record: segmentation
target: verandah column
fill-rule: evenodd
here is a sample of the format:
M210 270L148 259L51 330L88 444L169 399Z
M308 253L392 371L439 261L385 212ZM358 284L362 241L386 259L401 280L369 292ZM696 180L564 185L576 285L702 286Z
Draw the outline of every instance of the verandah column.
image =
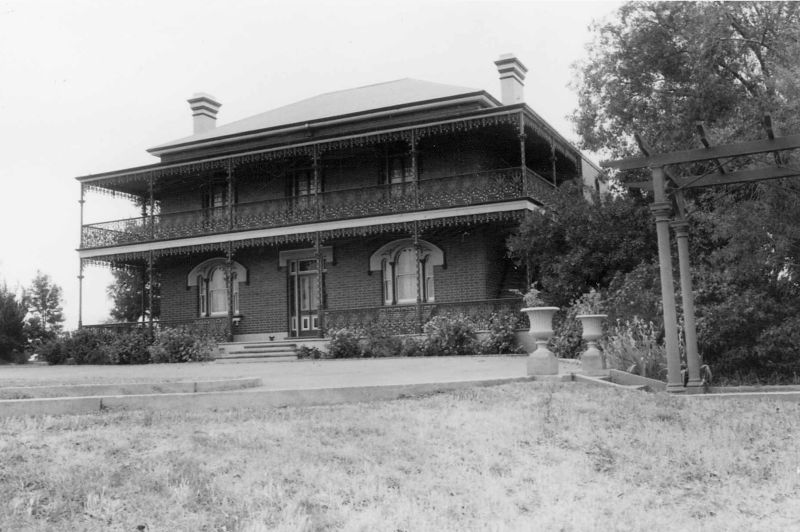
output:
M78 282L79 286L78 303L78 329L82 328L82 302L84 271L84 263L83 259L79 259L79 267ZM82 182L80 185L80 197L79 201L80 209L80 225L79 248L83 248L83 235L84 215L85 193L85 187Z
M79 259L79 275L77 276L78 280L79 287L78 298L78 329L81 329L83 324L82 321L82 310L83 290L84 268L84 263L83 259Z
M680 376L680 360L677 327L677 319L672 270L669 229L671 206L666 200L664 169L660 167L651 168L654 191L654 202L650 209L655 214L661 285L668 375L667 390L676 393L684 391Z
M671 224L676 237L678 251L681 291L684 320L684 331L686 346L687 369L689 374L688 387L692 388L701 387L699 356L696 331L695 314L689 257L688 236L688 221L679 219Z
M525 146L526 136L524 129L524 112L521 111L519 121L519 129L518 136L520 144L520 154L522 187L523 197L528 198L530 193L528 189L528 183L526 175L526 168L527 166Z
M225 272L225 276L227 292L227 341L233 341L233 333L234 301L234 284L232 264L233 262L233 250L232 241L227 243L226 253Z
M416 314L417 332L422 332L422 285L420 277L421 261L421 248L419 242L419 232L418 221L415 220L413 227L413 245L415 253L415 268L416 272L415 276L416 286Z
M315 237L315 253L317 265L318 277L318 304L317 308L319 333L320 337L324 337L324 327L325 295L324 277L325 261L321 246L321 239L320 232L317 230Z
M154 258L152 249L148 254L147 278L148 294L148 318L150 331L152 332L153 328L153 289L154 285L153 266L153 262Z

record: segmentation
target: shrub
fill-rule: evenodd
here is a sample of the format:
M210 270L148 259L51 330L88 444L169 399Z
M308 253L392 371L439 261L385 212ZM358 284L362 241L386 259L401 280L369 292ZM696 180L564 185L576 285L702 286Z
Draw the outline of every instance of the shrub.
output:
M377 324L373 324L364 331L364 336L361 342L361 355L365 357L373 357L377 358L386 357L399 356L402 349L403 340L389 332L386 327Z
M660 331L654 324L636 317L623 323L618 320L616 324L609 327L608 332L598 343L604 353L607 367L641 375L650 378L666 380L666 350L660 339Z
M313 359L315 360L320 359L327 358L326 354L317 347L311 347L303 345L296 350L296 354L299 359Z
M182 329L164 328L157 333L152 345L148 349L152 363L172 363L206 361L212 359L216 343L208 337L198 336Z
M150 331L146 329L142 330L135 330L120 332L116 334L114 339L110 346L109 355L109 363L116 364L146 364L150 362L150 356L149 347L153 341Z
M480 343L480 352L486 354L501 354L524 353L524 349L519 345L516 339L516 331L520 324L519 316L515 313L507 312L494 313L489 317L488 336Z
M474 326L471 321L462 316L453 317L445 316L435 316L425 324L423 329L427 337L425 341L425 351L428 356L467 356L477 354L479 346Z
M54 339L41 345L38 351L40 359L46 362L50 365L56 365L65 363L68 357L67 351L65 347L65 343L63 339Z
M359 341L360 331L356 329L348 328L335 329L330 331L330 335L331 339L328 348L329 358L358 358L362 356L362 349Z
M65 363L70 361L75 364L108 364L112 363L111 346L115 338L115 332L104 329L84 328L73 332L64 339L64 349L66 353Z
M408 336L406 337L400 338L400 343L399 356L404 357L411 357L424 356L426 355L425 346L425 342L414 337Z

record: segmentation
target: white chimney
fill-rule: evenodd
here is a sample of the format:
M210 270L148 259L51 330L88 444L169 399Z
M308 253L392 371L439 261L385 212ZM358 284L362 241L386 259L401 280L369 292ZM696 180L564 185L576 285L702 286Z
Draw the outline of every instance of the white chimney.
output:
M194 134L198 134L216 128L216 119L217 113L222 104L212 96L205 93L197 93L187 100L192 111Z
M495 64L500 75L501 89L501 101L503 105L512 105L524 102L524 81L527 69L514 54L502 54Z

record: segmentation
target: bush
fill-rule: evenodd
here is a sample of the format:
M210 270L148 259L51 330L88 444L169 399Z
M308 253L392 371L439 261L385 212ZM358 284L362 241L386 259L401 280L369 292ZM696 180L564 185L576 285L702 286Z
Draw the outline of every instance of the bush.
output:
M500 312L491 314L489 319L488 336L480 343L480 352L484 354L507 354L524 353L524 349L519 345L516 339L516 331L520 324L519 316L515 313L507 312Z
M616 324L610 327L607 334L598 343L602 350L606 360L607 367L641 375L652 379L666 380L667 365L666 360L666 350L660 339L660 331L654 324L636 317L623 323L618 320Z
M425 346L425 342L410 336L400 338L400 343L399 356L404 357L413 357L424 356L426 355Z
M364 336L361 342L361 356L377 358L399 356L402 350L403 342L398 336L393 335L384 327L380 325L372 325L364 331Z
M114 339L109 348L109 363L114 364L145 364L150 363L150 356L149 347L153 341L150 331L146 329L117 332Z
M299 359L313 359L315 360L320 359L327 358L327 354L316 347L311 347L303 345L296 350L296 354Z
M112 363L112 355L111 346L116 336L113 331L102 329L84 328L73 332L64 339L64 348L66 356L65 362L71 362L75 364L94 364L96 365Z
M425 341L425 353L430 356L466 356L478 354L479 345L474 326L471 321L462 316L453 317L443 316L435 316L425 324L423 329L427 337Z
M350 328L343 328L341 329L335 329L330 331L331 338L328 349L329 358L358 358L362 356L362 351L359 339L361 335L359 330Z
M155 363L173 363L207 361L212 359L216 343L208 337L198 336L182 329L164 328L157 333L152 345L148 349L151 361Z

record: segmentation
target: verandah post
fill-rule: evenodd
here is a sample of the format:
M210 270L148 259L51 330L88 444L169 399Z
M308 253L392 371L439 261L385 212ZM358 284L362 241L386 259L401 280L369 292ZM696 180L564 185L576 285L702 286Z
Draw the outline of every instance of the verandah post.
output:
M233 272L232 268L233 256L233 251L232 242L228 241L226 252L225 274L227 293L227 331L228 329L227 338L228 342L233 341L233 326L234 307Z

